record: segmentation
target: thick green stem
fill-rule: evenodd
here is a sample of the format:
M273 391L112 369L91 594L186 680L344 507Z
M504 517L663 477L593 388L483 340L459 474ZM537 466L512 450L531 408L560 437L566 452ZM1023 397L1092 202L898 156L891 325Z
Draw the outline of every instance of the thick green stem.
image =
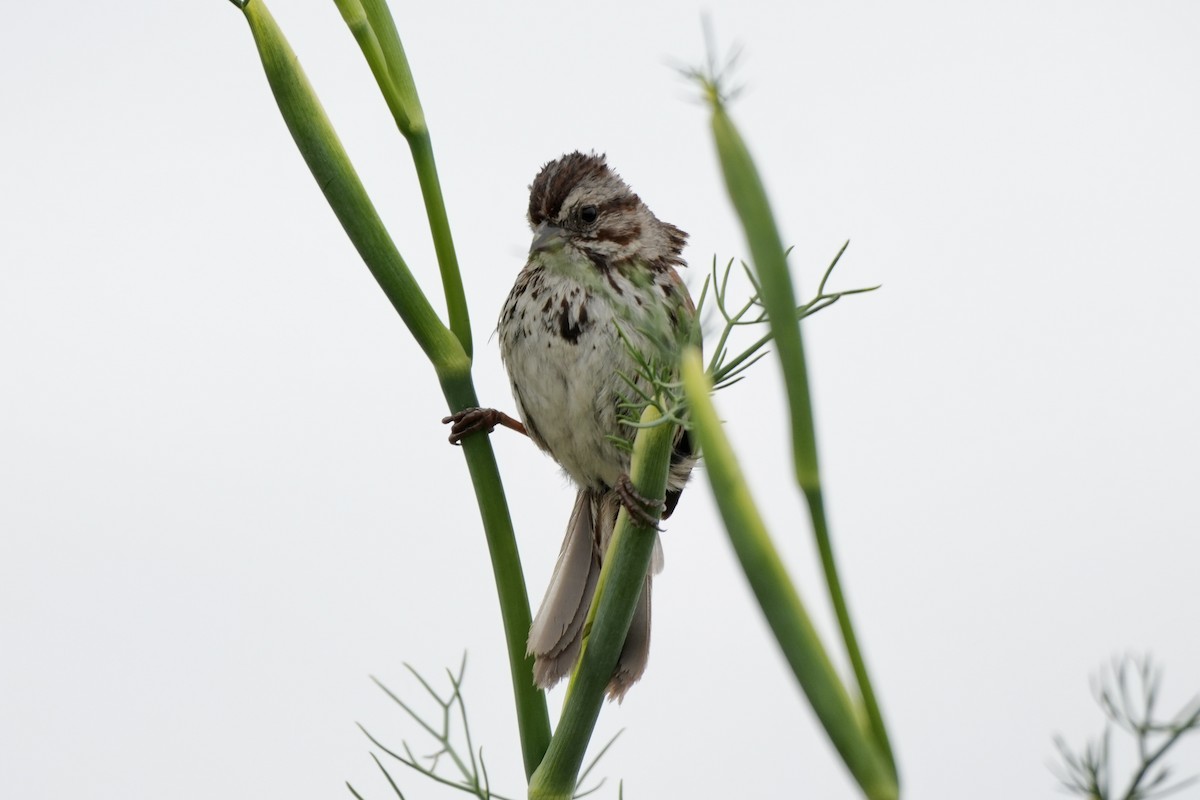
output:
M652 557L656 533L654 528L638 525L622 508L603 565L587 621L580 658L571 676L561 717L543 761L530 780L529 797L533 800L569 800L574 793L585 754L602 706L606 687L612 676L636 607ZM647 498L663 500L676 426L660 424L640 429L635 440L630 476L639 492ZM643 411L642 422L649 425L661 417L652 405Z
M418 177L444 289L450 329L458 338L468 356L472 355L472 339L465 293L433 153L432 142L409 64L388 6L383 0L335 0L347 24L359 45L398 127L408 142Z
M895 779L899 779L894 756L882 714L852 622L837 568L830 534L828 529L820 486L804 491L809 509L820 560L832 605L858 687L871 732Z
M531 616L528 595L507 502L489 437L482 435L467 436L462 444L484 525L502 616L519 728L526 778L531 778L546 753L551 737L546 695L533 684L533 659L525 651ZM478 406L475 390L468 374L442 376L443 392L452 411Z
M801 331L796 321L795 296L783 246L764 187L750 153L728 114L715 86L710 86L708 97L712 111L711 127L728 192L744 230L776 347L788 395L791 420L793 459L798 483L806 497L827 586L873 736L895 778L896 765L882 715L853 626L837 570L823 506L814 419Z
M710 397L710 385L698 350L692 349L684 354L682 378L689 405L692 430L705 459L704 473L708 476L731 542L765 616L804 693L852 775L872 800L894 800L899 794L891 768L869 734L860 724L853 700L836 671L771 540L735 458Z
M433 153L431 138L427 130L421 134L408 137L409 142L420 185L444 288L450 327L459 340L469 358L472 354L472 339L464 288Z
M807 384L807 371L800 329L795 323L795 296L783 246L765 191L746 146L722 104L714 102L711 122L712 130L729 195L741 222L751 251L755 274L761 287L760 297L766 311L787 388L790 408L794 466L801 487L815 483L818 470L813 414Z
M285 38L262 0L250 0L243 9L258 48L271 89L297 147L346 233L417 342L435 365L448 365L464 358L464 350L438 318L391 239L326 114Z
M286 40L262 0L251 0L240 6L248 22L280 111L301 153L345 231L435 369L452 412L478 404L470 375L471 360L463 345L465 341L442 324L393 243ZM545 696L532 683L532 662L524 653L531 614L511 521L491 444L485 435L469 437L463 448L480 508L494 571L503 619L527 776L540 762L551 738Z

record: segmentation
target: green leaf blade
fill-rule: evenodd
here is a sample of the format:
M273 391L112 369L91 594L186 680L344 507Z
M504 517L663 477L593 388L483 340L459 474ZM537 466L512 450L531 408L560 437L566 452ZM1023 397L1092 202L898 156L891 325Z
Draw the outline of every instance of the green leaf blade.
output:
M898 787L888 761L881 755L869 733L861 726L854 701L839 677L771 540L725 434L710 395L710 384L697 349L685 353L682 369L684 387L688 400L693 433L703 455L705 469L732 545L761 608L802 690L851 774L871 800L894 800L898 795Z

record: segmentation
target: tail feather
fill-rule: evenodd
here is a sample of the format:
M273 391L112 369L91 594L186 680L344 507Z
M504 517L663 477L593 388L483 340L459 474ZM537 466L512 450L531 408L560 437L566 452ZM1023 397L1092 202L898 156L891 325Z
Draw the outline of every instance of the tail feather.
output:
M651 596L652 578L649 573L645 579L641 594L633 616L629 630L612 677L606 689L609 699L621 702L629 688L642 677L648 661L651 625Z
M540 688L549 688L570 673L581 651L583 627L593 598L601 567L601 561L611 538L620 506L616 493L581 489L578 494L557 563L541 606L530 629L526 650L535 657L534 680ZM631 626L607 691L610 699L621 700L631 685L643 675L648 658L650 633L651 576L663 570L662 544L656 540L651 566L632 619Z
M578 494L556 565L541 606L532 624L527 642L527 652L535 657L535 682L544 688L554 684L570 670L579 649L580 635L599 574L599 560L593 532L593 497L591 491L581 490Z

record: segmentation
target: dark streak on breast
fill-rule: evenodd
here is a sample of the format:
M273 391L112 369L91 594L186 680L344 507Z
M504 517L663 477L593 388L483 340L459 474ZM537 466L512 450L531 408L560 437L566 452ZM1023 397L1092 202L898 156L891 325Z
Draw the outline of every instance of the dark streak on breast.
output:
M543 438L532 418L527 411L523 415L522 421L531 440L542 450L548 450Z
M584 248L585 254L598 271L605 273L610 271L611 266L607 258L603 253L590 249Z
M623 295L623 290L616 279L615 275L611 271L606 273L607 280L617 295Z
M571 323L570 305L567 299L563 298L558 319L559 333L564 340L572 344L577 344L586 323L586 305L581 305L578 318L575 323Z

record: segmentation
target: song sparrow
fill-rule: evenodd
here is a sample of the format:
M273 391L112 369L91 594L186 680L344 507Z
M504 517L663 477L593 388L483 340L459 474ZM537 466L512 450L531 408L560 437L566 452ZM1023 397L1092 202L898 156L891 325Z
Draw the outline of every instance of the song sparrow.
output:
M502 354L522 424L493 409L469 409L443 421L455 422L450 441L501 424L524 432L555 459L579 489L555 570L529 634L527 651L535 657L535 683L546 689L569 673L580 652L583 626L621 504L642 521L650 520L647 501L636 493L628 477L631 456L609 437L633 438L635 431L621 420L629 414L620 406L634 394L621 376L645 383L618 332L618 325L639 353L664 365L674 365L684 344L700 340L694 305L675 268L685 266L681 253L687 234L658 219L600 156L575 152L544 165L531 186L528 216L534 235L526 263L504 305L498 326ZM649 646L652 575L663 568L659 541L617 667L607 689L610 698L620 699L645 670ZM682 430L676 443L662 518L670 516L695 461L689 436Z

